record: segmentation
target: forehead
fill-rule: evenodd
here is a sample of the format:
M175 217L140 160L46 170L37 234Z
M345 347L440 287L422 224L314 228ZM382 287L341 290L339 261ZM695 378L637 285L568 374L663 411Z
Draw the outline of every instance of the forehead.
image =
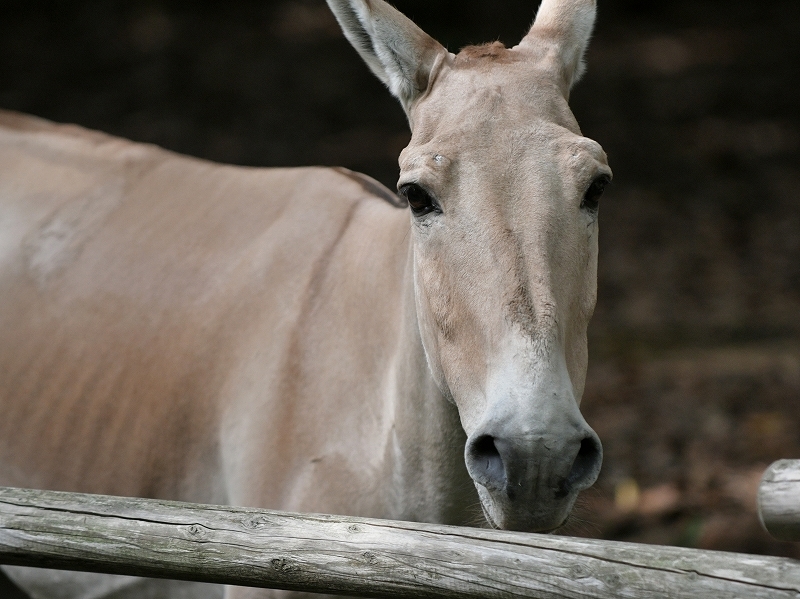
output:
M505 171L520 161L535 160L538 164L546 156L561 162L605 160L600 145L582 136L557 79L545 60L538 60L496 43L466 49L443 65L435 77L430 90L412 109L411 116L413 133L411 142L400 156L401 169L410 175L419 168L445 172L453 159L470 157L469 164L482 164Z
M525 128L538 121L556 124L575 134L580 134L578 126L568 106L567 101L548 60L539 58L530 53L506 48L498 42L482 46L468 47L446 61L434 75L431 87L427 93L412 109L411 118L415 141L425 143L434 137L474 135L492 138Z

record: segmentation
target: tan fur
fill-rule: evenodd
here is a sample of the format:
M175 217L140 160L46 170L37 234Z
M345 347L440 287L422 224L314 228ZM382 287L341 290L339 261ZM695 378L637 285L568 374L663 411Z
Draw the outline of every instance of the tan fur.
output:
M575 13L585 29L590 0L546 1L544 34L538 38L536 23L521 45L508 49L497 43L451 54L380 0L329 0L351 41L402 102L412 126L412 141L400 156L400 185L419 184L436 197L442 212L414 218L403 200L366 176L339 168L257 169L219 165L73 127L0 111L0 451L0 484L460 524L472 522L478 508L495 527L545 531L562 524L580 490L592 483L599 467L599 442L578 411L586 369L586 329L596 298L597 222L580 204L591 181L609 171L601 147L581 135L565 99L589 32L572 35L568 24ZM132 579L105 579L9 568L12 575L38 596L90 597L138 584ZM503 454L502 477L487 474L491 446ZM268 591L229 590L229 596L270 595ZM578 451L592 454L583 467Z

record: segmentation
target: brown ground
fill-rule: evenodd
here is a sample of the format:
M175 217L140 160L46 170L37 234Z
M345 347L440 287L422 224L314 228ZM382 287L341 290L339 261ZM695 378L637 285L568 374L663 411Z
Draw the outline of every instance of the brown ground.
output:
M800 557L800 544L774 543L758 528L753 496L761 473L773 459L800 458L800 85L800 4L795 0L678 0L669 3L640 0L600 0L600 17L586 77L573 94L573 108L586 134L605 145L616 179L603 200L599 302L590 333L591 364L583 410L604 441L606 461L599 483L586 496L570 534ZM0 8L0 106L71 122L220 161L258 165L340 164L368 173L393 187L398 153L409 137L401 110L347 46L321 0L190 2L178 0L84 0L68 3L6 0ZM397 0L396 4L452 49L493 39L515 44L532 18L536 1L505 0L501 3L472 0Z

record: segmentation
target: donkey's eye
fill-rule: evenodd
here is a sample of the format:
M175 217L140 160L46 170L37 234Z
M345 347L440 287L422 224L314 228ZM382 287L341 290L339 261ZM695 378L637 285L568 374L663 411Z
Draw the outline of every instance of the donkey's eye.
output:
M591 212L597 212L599 205L599 200L603 193L605 188L611 181L610 176L606 174L603 174L594 179L585 193L580 207Z
M420 217L432 212L441 212L439 205L425 189L414 183L410 183L401 186L399 191L402 196L406 198L412 212L416 217Z

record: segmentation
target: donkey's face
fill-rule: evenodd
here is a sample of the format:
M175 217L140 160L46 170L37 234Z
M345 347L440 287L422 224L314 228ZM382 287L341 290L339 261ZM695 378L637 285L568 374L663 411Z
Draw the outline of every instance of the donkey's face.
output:
M600 465L600 444L577 410L587 366L586 328L595 304L597 252L597 199L610 175L601 146L581 136L553 76L532 66L518 50L485 49L487 57L469 58L482 50L469 50L443 66L428 94L412 107L413 138L401 156L400 192L407 197L412 211L418 315L428 360L439 387L457 403L468 439L466 459L489 520L502 528L539 529L556 527L565 519L578 491L593 483Z
M581 70L581 58L594 20L594 3L589 0L544 1L532 30L519 46L508 50L500 44L468 48L455 57L392 8L376 0L330 1L350 40L403 103L412 127L412 140L401 156L398 190L409 201L414 250L416 302L421 335L431 372L442 393L456 403L468 438L465 454L467 468L477 487L486 518L497 527L524 530L549 530L564 523L579 491L593 484L599 471L602 452L599 440L581 416L578 405L583 389L587 360L586 329L596 300L597 204L611 173L600 145L582 136L567 103L568 90Z

